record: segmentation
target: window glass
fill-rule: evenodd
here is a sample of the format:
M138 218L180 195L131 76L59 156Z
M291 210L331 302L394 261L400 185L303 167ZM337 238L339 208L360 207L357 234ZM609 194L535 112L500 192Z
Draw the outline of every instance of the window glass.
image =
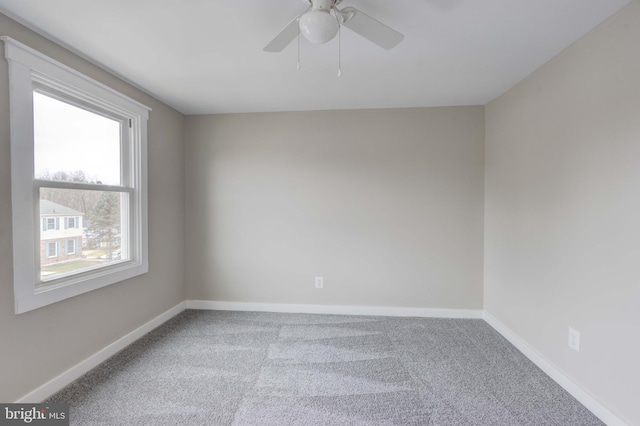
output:
M75 251L76 240L67 240L67 245L66 254L69 255L75 254L76 249Z
M52 239L62 239L67 241L67 255L74 254L72 259L60 257L55 261L40 259L40 287L47 282L65 275L109 266L129 259L128 240L128 192L123 192L50 188L42 187L40 191L39 213L45 219L47 215L58 214L66 215L67 224L75 224L57 232L45 231L40 234L42 246ZM76 240L83 241L79 247L74 244Z
M101 183L108 185L117 185L121 183L120 137L121 133L120 122L54 98L39 92L33 92L34 120L34 155L35 177L44 180Z
M59 222L59 218L44 217L43 220L43 231L54 230L55 230L57 226L56 226Z
M55 242L50 242L46 244L46 256L49 258L56 257L57 255L57 243Z

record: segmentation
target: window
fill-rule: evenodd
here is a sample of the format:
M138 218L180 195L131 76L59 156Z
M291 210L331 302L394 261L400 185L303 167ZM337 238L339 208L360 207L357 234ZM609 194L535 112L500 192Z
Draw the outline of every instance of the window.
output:
M76 253L76 240L67 240L66 247L66 253L67 255L71 255Z
M43 218L43 231L46 231L59 229L59 218Z
M47 258L54 258L58 256L57 251L57 242L50 242L46 243L46 254Z
M67 217L65 221L65 229L71 229L78 228L78 218L76 217Z
M146 141L149 108L71 69L8 37L2 37L10 69L11 89L11 146L13 213L15 311L21 313L148 272L147 248Z

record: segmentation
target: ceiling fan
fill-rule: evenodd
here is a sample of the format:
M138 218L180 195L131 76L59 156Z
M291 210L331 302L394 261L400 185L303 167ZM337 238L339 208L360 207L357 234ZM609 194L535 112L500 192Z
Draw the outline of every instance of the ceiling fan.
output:
M388 50L397 45L405 36L353 7L336 8L343 0L303 0L309 3L309 7L305 13L297 16L291 21L262 49L268 52L280 52L301 34L310 41L317 44L326 43L335 37L341 25L348 28L381 47Z

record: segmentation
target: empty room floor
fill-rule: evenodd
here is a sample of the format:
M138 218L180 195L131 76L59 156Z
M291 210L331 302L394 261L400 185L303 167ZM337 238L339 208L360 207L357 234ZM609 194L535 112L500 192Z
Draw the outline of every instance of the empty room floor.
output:
M423 425L602 425L600 421L482 320L322 315L187 310L139 340L48 400L71 404L71 424L89 425Z

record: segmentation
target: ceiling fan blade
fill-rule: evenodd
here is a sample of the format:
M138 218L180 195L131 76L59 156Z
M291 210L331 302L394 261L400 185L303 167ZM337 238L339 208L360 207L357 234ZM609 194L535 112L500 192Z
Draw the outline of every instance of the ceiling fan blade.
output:
M264 51L271 52L280 52L298 36L299 30L299 23L298 25L299 18L303 15L298 15L291 21L276 35L274 39L269 42L263 49Z
M357 33L381 47L388 50L394 47L403 40L405 36L382 23L360 11L352 7L346 7L341 10L334 9L339 17L342 25Z

